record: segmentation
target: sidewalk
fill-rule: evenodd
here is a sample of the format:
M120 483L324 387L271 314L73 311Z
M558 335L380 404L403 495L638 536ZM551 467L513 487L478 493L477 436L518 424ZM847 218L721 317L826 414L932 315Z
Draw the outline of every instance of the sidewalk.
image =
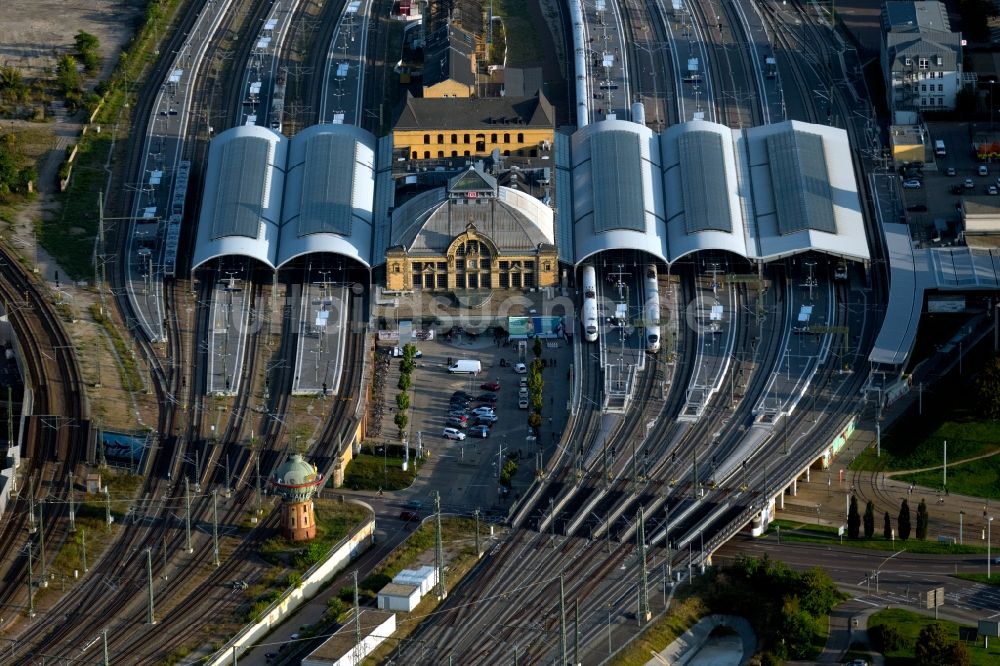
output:
M876 446L875 407L869 404L859 419L852 436L838 453L828 470L811 470L811 481L799 480L797 495L785 495L785 508L777 511L777 517L833 527L845 525L850 494L858 497L859 509L863 514L865 504L870 498L876 505L876 532L881 532L883 512L888 511L894 523L903 499L907 499L913 516L921 499L926 501L931 518L928 539L949 536L967 544L978 540L985 523L982 517L989 509L990 502L981 498L941 493L937 490L918 487L891 478L908 472L904 470L888 472L851 471L850 463L867 448ZM885 435L894 425L913 415L921 399L919 385L929 386L958 368L960 347L945 344L942 349L916 367L910 382L911 390L892 403L881 408L881 434ZM978 341L988 344L993 321L988 319L966 338L965 356L970 358L975 352L969 350ZM930 409L929 400L924 400L924 409Z

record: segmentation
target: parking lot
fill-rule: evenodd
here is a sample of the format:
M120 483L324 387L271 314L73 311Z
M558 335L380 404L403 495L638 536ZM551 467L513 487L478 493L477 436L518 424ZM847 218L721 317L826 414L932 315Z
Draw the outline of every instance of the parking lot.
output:
M925 246L948 245L954 242L961 229L960 205L963 199L970 197L993 197L1000 188L1000 163L984 164L975 157L972 148L973 137L977 131L984 130L968 123L928 123L929 135L925 142L932 147L937 140L944 141L947 154L943 157L934 157L934 162L926 163L922 168L898 174L906 220L910 226L913 238ZM906 186L911 177L920 181L920 187ZM933 157L933 150L928 150L928 160ZM985 167L986 173L980 173L980 167ZM1000 205L1000 198L995 202Z
M546 457L550 454L566 423L569 388L568 375L572 362L572 347L562 339L545 341L541 358L545 362L542 419L539 442L528 442L528 409L519 407L519 383L527 375L514 372L517 362L530 363L534 357L529 340L520 351L517 341L495 340L491 331L475 336L456 333L449 341L437 331L434 340L413 341L421 354L412 376L410 420L407 430L411 446L423 448L430 455L412 488L400 494L427 506L432 490L440 491L443 505L453 508L495 507L501 509L509 504L533 479L538 444L544 446ZM475 399L489 393L495 394L495 422L484 439L474 436L476 417L470 414L464 424L449 420L449 413L463 407L467 412L492 401ZM509 493L498 484L498 467L511 454L518 456L518 468ZM479 374L453 374L448 372L449 364L461 360L479 361L482 369ZM386 384L386 405L394 404L398 366L394 358L394 369ZM472 396L467 404L452 405L452 397L458 390ZM445 427L452 427L465 435L465 439L448 439L443 436ZM389 415L384 434L396 433Z

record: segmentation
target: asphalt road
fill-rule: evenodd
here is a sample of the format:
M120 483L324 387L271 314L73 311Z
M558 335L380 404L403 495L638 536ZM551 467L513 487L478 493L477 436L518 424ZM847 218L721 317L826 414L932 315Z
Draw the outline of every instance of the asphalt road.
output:
M842 590L861 602L875 607L882 606L925 608L924 592L935 587L945 586L945 605L939 609L940 617L960 622L974 624L980 619L1000 617L1000 587L956 579L951 574L985 572L985 554L948 556L909 554L904 551L897 554L830 545L793 542L778 542L775 535L757 539L740 535L713 555L713 563L722 564L742 555L768 555L772 558L783 561L796 570L803 570L816 566L825 570ZM877 583L870 573L879 571ZM1000 570L994 574L1000 579Z

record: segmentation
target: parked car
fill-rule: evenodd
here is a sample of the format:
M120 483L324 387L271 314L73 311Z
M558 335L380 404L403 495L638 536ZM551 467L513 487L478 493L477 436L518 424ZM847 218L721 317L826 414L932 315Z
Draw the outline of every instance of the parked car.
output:
M489 436L490 430L488 426L484 425L478 425L480 426L475 426L470 430L468 434L470 437L481 438L486 438Z
M486 415L482 415L476 416L472 423L473 427L484 425L490 427L497 422L498 418L495 414L491 415Z
M987 188L987 194L990 195L997 195L998 191L997 186L993 185L989 185Z
M467 422L469 417L465 410L453 410L448 412L448 418L458 420L462 422Z
M401 512L399 516L400 519L407 522L412 522L410 521L418 522L421 520L420 516L416 512L407 510Z
M499 381L491 381L482 384L479 389L492 392L498 392L500 389L500 385Z
M987 176L989 172L987 166L985 165L979 165L978 168L978 175L983 176Z
M921 188L922 184L920 180L913 178L915 179L910 179L904 180L902 184L903 188L910 189L914 189Z
M514 372L517 374L527 374L527 369L525 363L517 363L514 367Z
M525 387L521 387L519 390L519 398L527 398L528 396L528 389L525 385Z
M393 347L388 352L391 357L403 357L403 349L400 347ZM422 358L422 353L420 350L416 350L415 354L415 358Z
M519 386L522 388L527 387L527 378L525 377L521 377L519 382Z
M447 439L462 441L466 438L466 434L457 429L450 427L445 427L442 433L442 436Z
M464 412L470 407L471 403L468 401L452 401L449 405L449 412L455 411Z
M946 170L946 175L949 176L955 176L956 174L956 169L953 167L947 167Z
M458 418L448 418L445 422L445 426L448 428L460 430L466 428L468 424L467 420L463 420Z
M974 184L972 179L970 178L966 178L963 182L963 187L966 189L972 189L974 188Z
M528 404L529 402L527 396L522 396L524 397L519 397L518 403L518 407L521 409L526 409L528 408Z
M472 410L472 414L476 416L495 416L495 410L491 407L485 406L481 406Z
M477 396L476 400L482 402L496 402L498 399L498 394L494 393L484 393Z
M925 212L928 210L926 205L922 204L916 204L907 206L907 211L914 212Z

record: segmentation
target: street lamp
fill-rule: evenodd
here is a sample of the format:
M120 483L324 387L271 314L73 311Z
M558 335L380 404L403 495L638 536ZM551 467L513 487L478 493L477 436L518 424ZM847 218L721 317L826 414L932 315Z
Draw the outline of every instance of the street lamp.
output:
M987 522L987 579L989 580L991 577L991 524L993 520L993 516L989 516Z

